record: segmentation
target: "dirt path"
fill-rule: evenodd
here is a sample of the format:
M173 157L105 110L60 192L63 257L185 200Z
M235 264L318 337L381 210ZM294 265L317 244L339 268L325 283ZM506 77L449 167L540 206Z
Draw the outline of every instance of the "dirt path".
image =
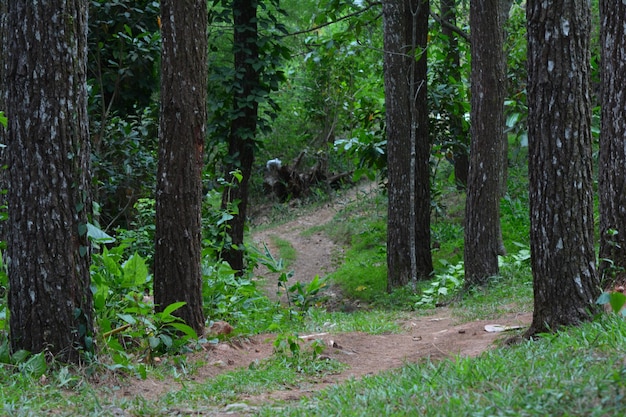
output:
M338 246L324 233L320 231L312 233L307 233L311 228L329 223L338 212L347 205L359 199L367 198L370 194L378 192L376 182L369 182L360 185L348 191L343 195L317 210L300 216L293 220L269 229L253 232L252 242L260 248L265 244L274 256L278 255L278 250L271 241L274 236L289 242L297 254L297 259L286 269L295 272L289 283L291 284L297 281L308 282L318 274L321 278L334 270L333 260L342 248ZM276 291L276 277L268 274L266 268L260 267L254 272L260 276L266 278L265 286L268 296L275 297Z
M398 368L407 363L416 363L426 359L432 360L465 356L473 357L494 346L494 342L506 337L503 333L487 332L484 326L496 324L507 326L528 326L532 319L532 313L510 314L496 320L485 320L456 324L448 308L440 308L434 316L415 317L400 323L403 331L399 333L376 335L361 333L329 333L311 336L311 340L323 340L327 347L323 355L348 365L344 371L318 378L312 377L294 384L286 385L285 389L256 395L242 395L236 403L218 407L208 407L202 410L176 409L168 410L175 415L230 416L250 416L262 405L276 401L296 401L332 385L338 384L351 378L359 378ZM273 335L258 335L244 340L240 339L207 347L205 351L193 354L188 362L204 361L205 365L195 371L191 379L200 383L209 380L222 373L248 367L253 363L270 357L273 353ZM181 383L170 380L134 380L118 395L129 399L141 396L148 401L157 399L172 390L185 389Z
M357 378L400 367L406 363L419 362L425 358L438 359L459 356L475 356L491 347L498 338L507 337L500 333L486 332L485 325L496 324L507 326L528 326L532 318L532 313L514 314L502 317L496 321L486 320L457 324L448 308L439 308L434 315L421 317L408 315L400 325L402 332L395 334L373 335L362 333L326 333L311 338L322 339L328 347L323 354L347 365L346 369L339 373L309 380L297 386L289 386L283 390L257 395L244 396L235 404L200 411L194 409L194 415L230 416L252 414L259 405L276 400L296 400L334 384L340 383L350 378ZM321 209L274 228L254 233L253 240L258 244L267 243L271 248L271 235L289 241L297 253L297 260L289 267L295 271L294 279L302 281L309 280L318 274L323 276L332 270L333 252L339 249L322 233L302 234L312 227L327 223L348 202L369 192L375 192L370 184L359 188ZM247 339L241 339L209 346L202 352L195 353L189 361L200 360L207 364L196 371L192 378L200 383L219 374L248 366L252 363L270 357L273 353L273 335L258 335ZM131 397L140 395L149 400L158 398L168 391L182 388L179 383L170 381L156 381L148 379L143 381L137 380L119 395ZM275 283L269 283L268 293L275 292ZM170 410L186 414L188 410Z

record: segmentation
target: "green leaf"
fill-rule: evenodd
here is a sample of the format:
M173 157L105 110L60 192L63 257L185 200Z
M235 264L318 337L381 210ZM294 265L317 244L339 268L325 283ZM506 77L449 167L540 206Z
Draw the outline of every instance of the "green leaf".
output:
M150 336L149 338L149 342L150 348L154 350L155 349L161 344L161 339L157 338L159 337Z
M167 316L171 315L171 313L177 310L183 306L186 305L186 302L180 301L181 302L176 302L169 305L163 310L162 314L163 316Z
M25 350L19 350L15 352L14 352L11 358L11 362L14 364L19 364L25 362L28 357L30 356L30 352L29 352Z
M118 314L117 316L122 320L129 324L133 325L136 324L136 319L130 315L128 314Z
M596 304L602 305L606 304L610 302L610 294L607 292L603 292L599 297L596 302Z
M189 326L183 323L170 323L169 326L183 333L189 337L191 339L198 339L197 333Z
M239 171L232 171L231 174L237 181L237 182L241 182L243 179L243 174Z
M167 348L171 348L173 342L171 337L165 334L160 334L159 337L163 343Z
M94 242L99 243L105 244L112 243L116 241L116 239L105 232L96 226L88 222L86 226L87 228L87 235L90 240ZM80 232L80 227L85 225L79 225L79 233L82 237L83 233Z
M25 374L34 378L40 378L46 372L47 368L47 364L45 358L44 351L29 358L24 364L20 366L22 372Z
M106 247L104 246L102 256L102 262L107 272L115 277L121 277L122 273L118 263L115 255L109 253Z
M122 265L123 277L123 287L133 287L140 286L146 283L149 274L148 269L144 260L141 256L135 253Z
M7 117L5 116L3 111L0 111L0 124L5 128L7 127L8 121Z
M217 221L217 226L219 226L229 221L235 217L231 214L227 212L223 212L221 217L220 220Z
M610 304L612 309L615 313L619 313L626 303L626 295L625 295L620 292L614 292L610 294Z
M147 369L145 364L140 364L136 369L141 379L144 380L147 378Z
M104 291L98 291L94 296L94 308L99 311L99 310L103 310L106 304L106 292Z
M9 363L11 362L10 351L8 340L5 340L4 342L0 344L0 363Z

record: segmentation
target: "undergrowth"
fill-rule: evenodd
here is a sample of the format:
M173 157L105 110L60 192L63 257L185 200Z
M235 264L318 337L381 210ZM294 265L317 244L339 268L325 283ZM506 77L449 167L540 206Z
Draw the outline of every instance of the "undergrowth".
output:
M237 404L250 411L241 398L296 386L305 386L344 369L342 364L324 357L324 344L303 342L297 334L332 332L363 332L383 335L402 331L400 323L409 316L432 314L437 305L446 304L457 321L469 321L531 311L532 287L523 195L512 189L503 201L503 230L509 255L500 259L500 273L481 288L463 289L462 237L461 199L451 199L437 216L444 216L446 210L456 214L448 219L434 216L433 233L439 245L433 253L436 269L432 279L419 283L417 293L403 287L388 295L386 291L385 228L386 204L382 194L363 196L354 204L343 207L330 225L315 230L324 230L345 248L339 269L328 277L317 277L309 283L292 283L289 267L282 258L290 248L285 242L273 242L284 249L277 258L265 248L248 253L251 268L261 264L279 276L276 289L287 302L286 306L272 300L260 289L253 274L239 275L225 263L210 261L216 247L208 245L203 257L203 293L207 325L223 319L235 326L232 335L210 336L196 335L174 316L179 304L172 305L162 313L152 312L150 257L132 248L133 237L127 234L115 246L109 240L94 257L92 271L97 330L97 354L85 356L85 361L79 368L60 364L43 354L33 355L21 351L9 355L7 338L6 275L0 274L0 375L3 383L0 393L0 409L3 415L113 415L120 409L135 415L158 415L196 413L208 414ZM553 415L614 415L625 408L626 372L622 358L626 352L626 324L615 315L512 347L504 346L475 358L454 358L409 364L396 371L348 382L291 405L269 405L258 411L260 415ZM264 332L274 332L274 355L266 360L253 362L249 366L200 381L195 378L199 367L210 366L201 359L192 360L188 353L229 338L245 337ZM156 401L118 396L129 379L144 378L172 385ZM324 293L329 284L339 285L345 295L362 303L362 308L349 313L325 310ZM600 300L613 305L618 296L606 295ZM218 237L222 232L215 228L209 236ZM145 247L144 235L138 248ZM106 384L94 383L102 377Z

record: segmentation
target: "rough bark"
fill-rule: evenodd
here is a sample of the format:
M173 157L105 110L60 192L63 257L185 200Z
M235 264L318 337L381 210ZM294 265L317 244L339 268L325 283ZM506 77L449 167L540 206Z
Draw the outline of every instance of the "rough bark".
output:
M161 110L159 142L159 157L156 200L156 236L154 278L154 294L157 310L162 310L173 302L184 301L186 305L174 313L180 317L199 334L204 330L202 303L201 236L202 174L207 112L206 107L207 65L207 5L205 0L163 0L161 4L162 22Z
M622 2L612 2L600 0L601 28L601 49L602 121L600 139L599 172L600 211L600 269L603 288L616 282L623 283L626 279L626 148L624 144L626 140L626 78L626 5Z
M504 138L504 115L503 110L505 91L505 77L503 43L503 32L498 0L489 0L470 3L470 17L472 48L471 93L471 128L470 165L467 192L465 226L465 277L467 286L482 284L490 277L498 274L498 255L503 253L501 239L500 214L501 178L504 162L503 144Z
M6 137L9 186L8 190L7 259L9 279L10 337L13 350L24 349L33 352L49 351L63 361L78 361L80 349L90 348L93 330L90 282L90 247L87 237L87 224L91 209L88 178L90 156L88 131L86 81L87 35L87 2L76 0L50 0L42 3L23 0L4 0L3 5L6 11L6 34L3 38L4 96L9 123Z
M426 75L426 41L428 26L429 3L425 1L396 0L383 2L385 57L384 55L388 172L388 229L387 244L388 290L428 277L433 270L430 246L430 170L429 166L430 146L428 127Z
M595 267L592 175L591 134L590 125L591 119L589 90L590 56L589 48L590 18L589 2L585 0L556 0L552 2L531 0L527 2L528 56L529 191L531 219L531 258L534 292L534 308L533 323L525 335L530 336L540 332L553 331L564 325L576 324L592 318L593 304L597 295L598 281Z
M249 182L252 171L256 144L254 140L256 135L258 112L258 102L253 98L255 89L259 87L259 73L255 68L259 55L258 47L257 10L258 1L254 0L233 0L233 15L235 28L233 49L235 73L234 106L236 117L232 120L228 148L227 180L232 183L234 178L230 173L235 170L239 170L242 176L241 181L233 187L225 190L222 201L222 208L226 208L238 201L236 212L232 220L228 222L231 244L221 252L221 257L229 263L234 270L243 271L245 267L244 260L244 240L245 224L249 195Z

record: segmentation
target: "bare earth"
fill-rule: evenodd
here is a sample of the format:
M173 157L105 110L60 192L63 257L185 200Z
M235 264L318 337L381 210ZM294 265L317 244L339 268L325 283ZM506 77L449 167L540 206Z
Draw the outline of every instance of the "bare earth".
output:
M495 340L505 338L502 333L485 331L485 325L495 324L507 326L528 326L533 318L531 313L516 313L501 317L496 320L456 323L448 308L439 308L433 316L409 317L399 325L404 330L398 334L373 335L362 333L328 333L311 337L311 339L323 339L328 347L323 355L346 364L348 368L340 373L309 380L297 386L286 386L284 390L242 397L238 403L204 410L189 410L182 407L178 410L171 410L172 414L212 415L216 416L249 415L261 404L279 400L294 401L327 387L352 378L359 378L399 367L406 363L418 362L427 358L433 359L452 358L459 356L475 356L495 345ZM302 235L307 229L330 221L339 209L351 199L362 198L363 193L374 192L371 185L364 186L329 205L317 211L274 228L255 233L253 238L256 243L266 243L271 249L270 236L275 235L290 242L298 253L297 260L289 267L295 271L294 279L302 281L331 272L333 254L339 249L322 233ZM258 335L247 339L239 339L209 347L205 351L197 353L188 361L201 360L206 364L194 372L192 379L198 382L205 381L221 373L248 366L252 363L269 357L273 354L272 335ZM157 398L169 391L183 388L178 382L156 380L135 381L120 391L119 396L129 397L142 396L148 400ZM275 283L268 283L268 293L275 292Z

